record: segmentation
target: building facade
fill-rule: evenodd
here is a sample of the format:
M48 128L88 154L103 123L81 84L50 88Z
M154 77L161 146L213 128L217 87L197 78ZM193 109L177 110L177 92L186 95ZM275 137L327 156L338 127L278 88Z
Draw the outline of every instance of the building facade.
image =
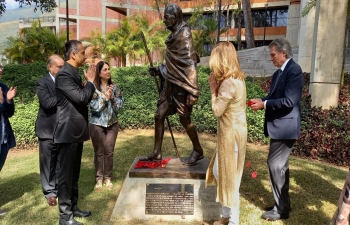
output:
M148 18L150 22L160 20L159 13L155 8L153 0L76 0L75 4L70 5L68 10L70 25L70 38L83 39L89 36L92 31L98 30L102 33L108 32L118 27L121 20L135 14L142 14ZM290 0L251 0L252 14L255 40L257 46L263 45L263 43L267 44L274 39L280 37L285 37L287 33L288 20L288 12L291 4L300 4L300 1ZM228 40L234 42L237 38L238 25L237 16L232 12L237 8L237 4L227 6L223 4L222 7L224 16L221 19L221 27L229 27L228 37L225 35L220 36L222 40ZM174 0L168 2L177 4L182 8L184 15L184 20L190 19L193 8L199 5L204 6L206 16L213 16L213 11L214 5L208 4L209 0ZM64 21L66 17L66 6L59 0L57 0L56 27L56 31L65 30L66 26ZM242 35L243 47L245 39L244 21L242 21ZM160 6L160 11L164 12L164 6Z

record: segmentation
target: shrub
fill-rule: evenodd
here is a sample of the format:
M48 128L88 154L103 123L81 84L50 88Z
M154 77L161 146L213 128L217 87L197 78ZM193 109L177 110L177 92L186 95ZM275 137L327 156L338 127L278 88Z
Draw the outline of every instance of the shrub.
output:
M346 74L344 84L340 91L338 107L335 107L328 110L323 110L319 107L311 107L311 98L308 92L310 75L305 73L305 82L304 91L302 99L302 108L301 137L297 140L296 145L293 151L294 155L304 156L326 161L338 165L349 165L350 159L350 110L349 98L350 82L350 74Z
M38 61L34 63L21 65L17 64L9 64L5 65L3 69L3 73L1 82L6 84L8 86L17 86L18 90L16 100L20 102L28 102L33 101L36 92L35 85L36 80L47 74L46 63Z

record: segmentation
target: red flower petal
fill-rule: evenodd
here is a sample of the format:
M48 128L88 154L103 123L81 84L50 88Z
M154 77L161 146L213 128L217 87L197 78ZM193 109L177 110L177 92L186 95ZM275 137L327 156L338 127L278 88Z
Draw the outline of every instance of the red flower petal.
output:
M251 163L249 160L248 162L247 162L245 167L248 168L250 167Z
M250 99L247 104L249 105L247 106L251 106L253 103Z
M251 174L252 178L256 179L255 178L258 176L257 172L253 171L255 172L252 172L252 176Z

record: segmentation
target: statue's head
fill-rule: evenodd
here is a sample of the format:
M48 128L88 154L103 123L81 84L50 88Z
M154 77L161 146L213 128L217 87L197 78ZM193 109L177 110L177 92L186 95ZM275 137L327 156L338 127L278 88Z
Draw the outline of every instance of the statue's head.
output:
M164 12L164 19L163 21L167 28L168 29L172 31L173 29L174 31L176 27L182 23L182 21L183 17L181 8L176 4L169 4L171 5L167 5Z

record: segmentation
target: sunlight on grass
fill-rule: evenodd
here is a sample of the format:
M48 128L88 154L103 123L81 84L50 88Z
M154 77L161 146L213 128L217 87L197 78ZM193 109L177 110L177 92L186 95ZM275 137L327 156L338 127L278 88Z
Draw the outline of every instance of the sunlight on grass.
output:
M293 225L328 224L336 208L335 204L338 200L340 192L345 180L347 169L304 159L296 158L290 158L290 191L292 207L292 211L288 220L269 222L265 221L260 218L264 208L274 203L269 183L266 161L267 151L259 150L258 146L251 145L247 150L247 160L251 161L251 168L258 172L258 177L253 179L249 170L244 171L241 188L241 216L240 220L242 225L263 225L267 224L278 225L286 224ZM49 225L58 223L59 213L57 207L49 207L41 191L38 160L38 152L21 156L9 157L0 175L0 206L7 211L6 215L0 218L0 224L36 224ZM80 180L80 191L79 208L93 211L90 218L77 219L87 225L112 224L109 219L121 189L123 181L130 167L136 156L147 155L153 149L153 131L147 130L123 130L118 136L114 159L114 177L112 181L114 185L112 192L104 189L100 192L94 192L95 182L93 160L93 150L91 142L86 142L84 148ZM180 156L188 156L192 150L191 143L185 134L176 133L175 137ZM215 148L215 136L201 134L200 139L206 156L210 159ZM184 224L201 224L201 222L188 221L179 223L159 221L135 221L124 223L114 223L120 225L126 224L131 225L154 225L167 224L171 225ZM176 156L169 134L166 133L163 145L163 156Z

